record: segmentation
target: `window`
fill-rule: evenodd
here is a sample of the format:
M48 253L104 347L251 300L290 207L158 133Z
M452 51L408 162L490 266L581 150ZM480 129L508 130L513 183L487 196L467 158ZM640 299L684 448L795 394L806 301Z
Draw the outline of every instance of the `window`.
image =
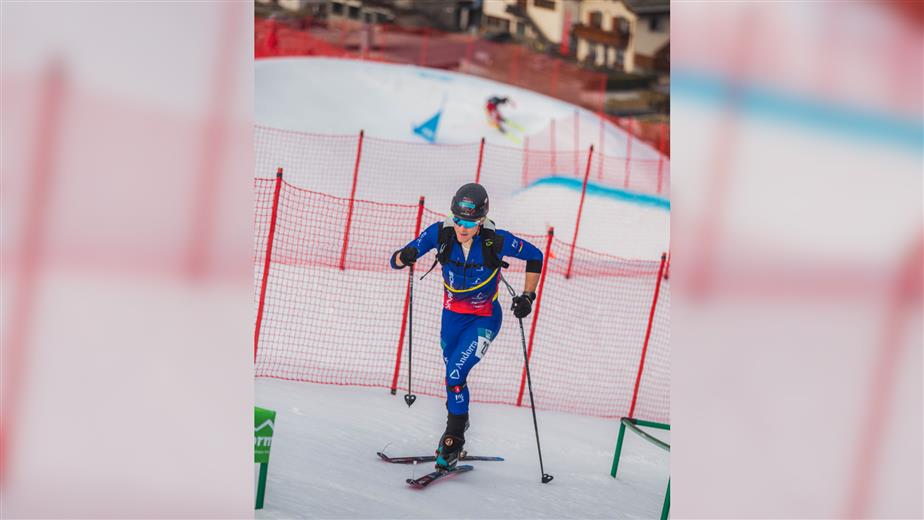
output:
M628 34L629 30L629 22L627 19L619 17L613 17L612 22L612 30L621 34Z
M489 15L485 15L485 22L488 28L493 32L509 32L510 25L510 21L506 19L497 18Z
M596 28L602 28L602 13L598 11L590 12L590 19L589 26Z
M342 4L335 2L331 4L332 8L332 13L339 16L343 15L343 4Z
M359 19L360 15L360 7L358 6L354 6L350 5L352 6L348 6L348 17L351 19Z
M664 32L666 27L666 19L667 18L663 17L656 16L649 19L649 32Z
M555 0L534 0L534 7L552 10L556 10Z

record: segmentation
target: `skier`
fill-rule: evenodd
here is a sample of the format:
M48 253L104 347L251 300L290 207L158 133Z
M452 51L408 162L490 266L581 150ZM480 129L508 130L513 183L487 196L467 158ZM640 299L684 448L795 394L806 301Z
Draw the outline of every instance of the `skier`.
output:
M392 269L403 269L434 248L438 252L431 271L438 261L442 266L444 293L440 338L445 368L447 424L438 446L436 465L437 470L450 470L455 468L465 443L464 434L468 427L470 394L466 381L471 370L485 355L491 342L498 336L502 322L502 311L498 301L500 269L504 266L503 257L510 256L526 261L524 291L514 298L511 309L517 318L523 318L530 314L543 263L543 254L537 247L505 230L496 229L493 222L487 218L489 206L488 195L484 187L476 183L468 183L459 188L452 200L450 216L443 222L437 222L429 226L414 240L391 256L390 262Z
M493 96L487 100L486 109L490 123L502 132L506 132L502 126L507 120L499 113L499 107L504 104L513 102L506 97Z

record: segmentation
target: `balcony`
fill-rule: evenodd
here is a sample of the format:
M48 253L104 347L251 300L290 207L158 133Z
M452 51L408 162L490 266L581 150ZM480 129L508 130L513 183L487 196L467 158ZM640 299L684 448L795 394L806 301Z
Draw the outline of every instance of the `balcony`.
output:
M574 24L572 31L576 38L583 39L593 43L601 44L619 49L626 49L628 46L630 34L603 30L604 29L583 24Z

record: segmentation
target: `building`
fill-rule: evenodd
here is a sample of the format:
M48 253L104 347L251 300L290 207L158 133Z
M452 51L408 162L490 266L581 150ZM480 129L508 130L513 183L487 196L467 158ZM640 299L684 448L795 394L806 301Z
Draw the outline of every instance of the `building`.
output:
M561 43L564 27L565 9L573 9L574 1L538 0L489 0L483 3L482 24L483 31L490 34L498 34L509 33L515 36L520 41L535 43L537 47L548 49Z
M628 72L641 71L669 71L669 0L488 0L483 4L482 31L489 34L508 33L518 40L544 50L554 50L563 55L573 56L579 61L595 67Z
M638 19L636 14L632 12L624 2L619 0L587 0L580 3L579 22L571 28L577 41L576 57L579 61L598 67L629 72L634 70L635 37Z
M669 73L670 65L669 55L670 23L670 0L626 0L628 6L638 17L635 35L635 58L634 65L637 70L649 72Z
M351 20L359 23L372 24L376 24L393 23L395 19L395 14L390 2L382 1L344 0L328 0L326 3L326 14L328 19L333 20Z
M327 0L256 0L256 4L260 4L272 6L277 6L288 11L300 13L308 13L315 15L323 12Z
M479 22L480 6L481 0L445 0L437 2L430 0L326 0L328 18L335 20L352 20L357 22L374 24L393 23L409 28L422 28L427 27L449 32L462 31Z

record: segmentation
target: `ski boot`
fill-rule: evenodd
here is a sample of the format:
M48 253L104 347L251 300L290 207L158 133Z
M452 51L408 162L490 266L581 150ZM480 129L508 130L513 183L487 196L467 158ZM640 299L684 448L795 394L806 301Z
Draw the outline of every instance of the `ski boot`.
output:
M446 431L441 437L439 446L435 453L437 457L435 466L437 470L450 471L455 468L463 452L463 447L465 442L464 433L468 426L468 413L461 415L448 414Z

